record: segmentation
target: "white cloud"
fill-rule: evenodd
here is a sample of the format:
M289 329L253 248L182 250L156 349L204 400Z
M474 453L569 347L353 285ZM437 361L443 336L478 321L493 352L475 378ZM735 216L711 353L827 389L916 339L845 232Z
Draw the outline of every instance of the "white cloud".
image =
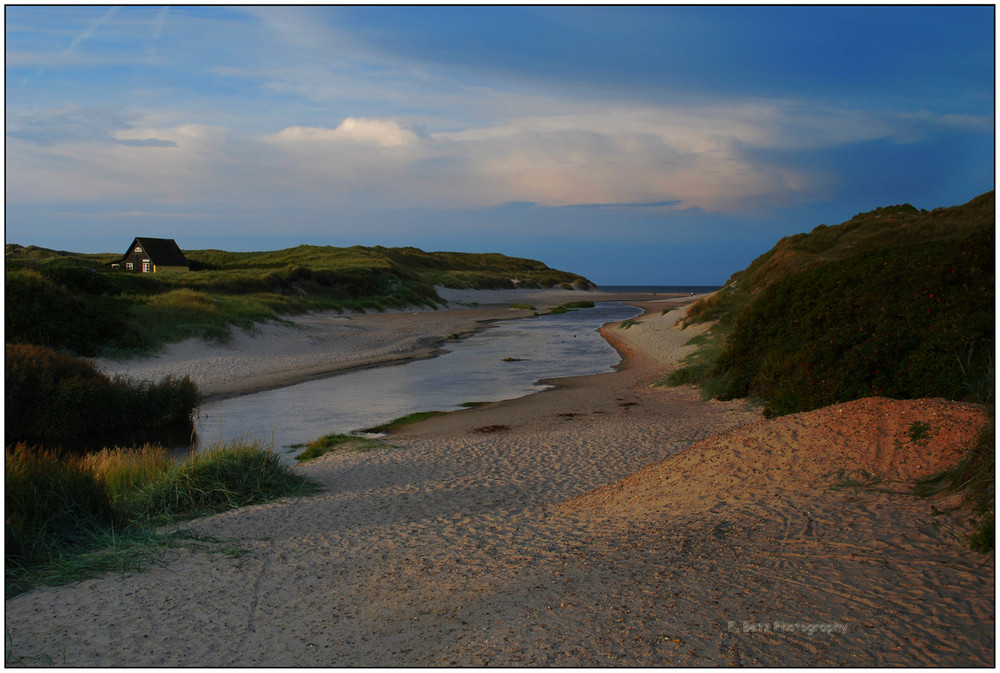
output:
M244 204L267 201L323 210L343 204L453 208L526 201L547 205L677 202L677 207L731 213L789 204L824 193L828 179L821 166L792 168L761 159L759 150L812 150L898 135L908 125L862 113L779 102L750 101L727 106L591 107L560 114L553 103L546 114L527 115L453 131L419 133L404 119L351 116L330 127L291 125L273 133L250 137L220 126L188 123L157 127L156 118L125 115L99 110L55 110L32 124L15 117L14 129L8 126L8 197L19 202L60 198L96 200L127 195L162 203L195 205L201 202Z
M398 121L350 117L335 128L293 126L284 129L270 138L273 143L284 145L292 145L300 143L335 143L345 141L376 145L383 147L397 147L413 145L419 139L415 132L402 126Z

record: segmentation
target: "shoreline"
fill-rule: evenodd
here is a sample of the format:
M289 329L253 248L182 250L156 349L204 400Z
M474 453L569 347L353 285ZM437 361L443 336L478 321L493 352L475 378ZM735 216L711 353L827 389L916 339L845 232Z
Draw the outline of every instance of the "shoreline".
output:
M658 295L651 293L610 293L598 291L536 290L455 291L439 290L443 299L461 308L402 310L373 313L339 313L331 311L291 316L292 325L260 324L252 334L235 329L227 343L219 344L193 339L171 344L155 355L118 361L101 358L93 359L98 369L109 375L124 375L140 381L155 381L167 376L190 376L198 386L203 403L271 390L363 369L396 365L439 356L451 340L467 338L502 321L530 318L535 311L509 308L514 303L534 303L540 313L570 301L679 302L690 303L698 298L680 294Z

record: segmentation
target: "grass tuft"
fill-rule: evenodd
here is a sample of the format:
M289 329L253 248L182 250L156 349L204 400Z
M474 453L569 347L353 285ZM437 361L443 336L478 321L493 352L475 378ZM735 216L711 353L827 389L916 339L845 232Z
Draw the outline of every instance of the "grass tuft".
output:
M389 447L386 443L373 439L344 434L328 434L307 444L305 450L300 454L296 456L296 460L301 461L313 460L328 453L341 452L360 452L374 450Z
M362 430L361 432L374 434L379 433L385 433L407 425L423 421L429 418L447 413L442 411L426 411L422 412L416 412L393 420L381 425Z
M928 498L950 493L962 493L962 501L978 518L978 523L968 539L971 548L981 553L988 553L994 551L995 541L994 533L995 523L995 424L992 415L990 421L981 429L976 441L957 465L917 482L913 489L915 495Z
M283 465L275 454L256 443L235 443L216 446L177 466L167 451L157 446L145 446L138 449L109 449L87 456L66 455L21 443L5 448L5 567L7 596L19 593L39 584L58 584L76 581L111 570L121 571L136 570L160 557L164 548L179 546L186 533L165 534L154 532L157 526L284 497L316 493L320 488Z

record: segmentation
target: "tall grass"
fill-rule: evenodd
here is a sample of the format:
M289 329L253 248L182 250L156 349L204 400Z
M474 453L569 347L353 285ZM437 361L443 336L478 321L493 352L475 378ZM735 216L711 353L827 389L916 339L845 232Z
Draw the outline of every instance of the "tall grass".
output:
M135 552L122 557L122 548L148 553L150 544L163 545L168 540L154 528L198 516L264 502L286 496L305 495L318 492L319 487L284 466L275 453L252 441L217 445L178 466L164 448L149 445L134 449L110 449L84 456L65 455L20 443L5 448L5 568L8 594L20 592L42 581L72 581L135 561Z
M158 382L138 382L119 376L111 378L96 370L90 362L38 346L7 344L5 350L5 424L7 441L72 438L88 434L104 434L146 428L161 428L190 421L191 414L200 401L198 390L190 378L167 377Z

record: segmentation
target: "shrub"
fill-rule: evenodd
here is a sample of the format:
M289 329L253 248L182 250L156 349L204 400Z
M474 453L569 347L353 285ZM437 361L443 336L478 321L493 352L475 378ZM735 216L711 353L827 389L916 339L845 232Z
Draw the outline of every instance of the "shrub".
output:
M109 347L139 349L145 346L145 342L129 321L132 302L125 299L74 291L60 285L39 272L25 269L14 269L5 273L5 340L12 343L33 344L66 350L79 355L94 356ZM86 277L101 275L84 270Z
M121 376L111 379L96 370L91 363L39 346L7 344L5 375L5 428L8 441L69 438L90 434L102 434L146 428L166 427L176 423L190 422L190 415L201 400L197 388L190 378L177 379L169 376L157 383L138 383Z
M989 374L994 340L993 231L984 229L960 240L916 244L889 250L871 251L788 276L769 285L739 316L712 373L727 373L731 379L722 399L758 395L767 401L766 413L781 414L802 411L872 395L902 398L938 396L952 399L963 398L961 377L977 380ZM962 362L972 340L982 345Z

